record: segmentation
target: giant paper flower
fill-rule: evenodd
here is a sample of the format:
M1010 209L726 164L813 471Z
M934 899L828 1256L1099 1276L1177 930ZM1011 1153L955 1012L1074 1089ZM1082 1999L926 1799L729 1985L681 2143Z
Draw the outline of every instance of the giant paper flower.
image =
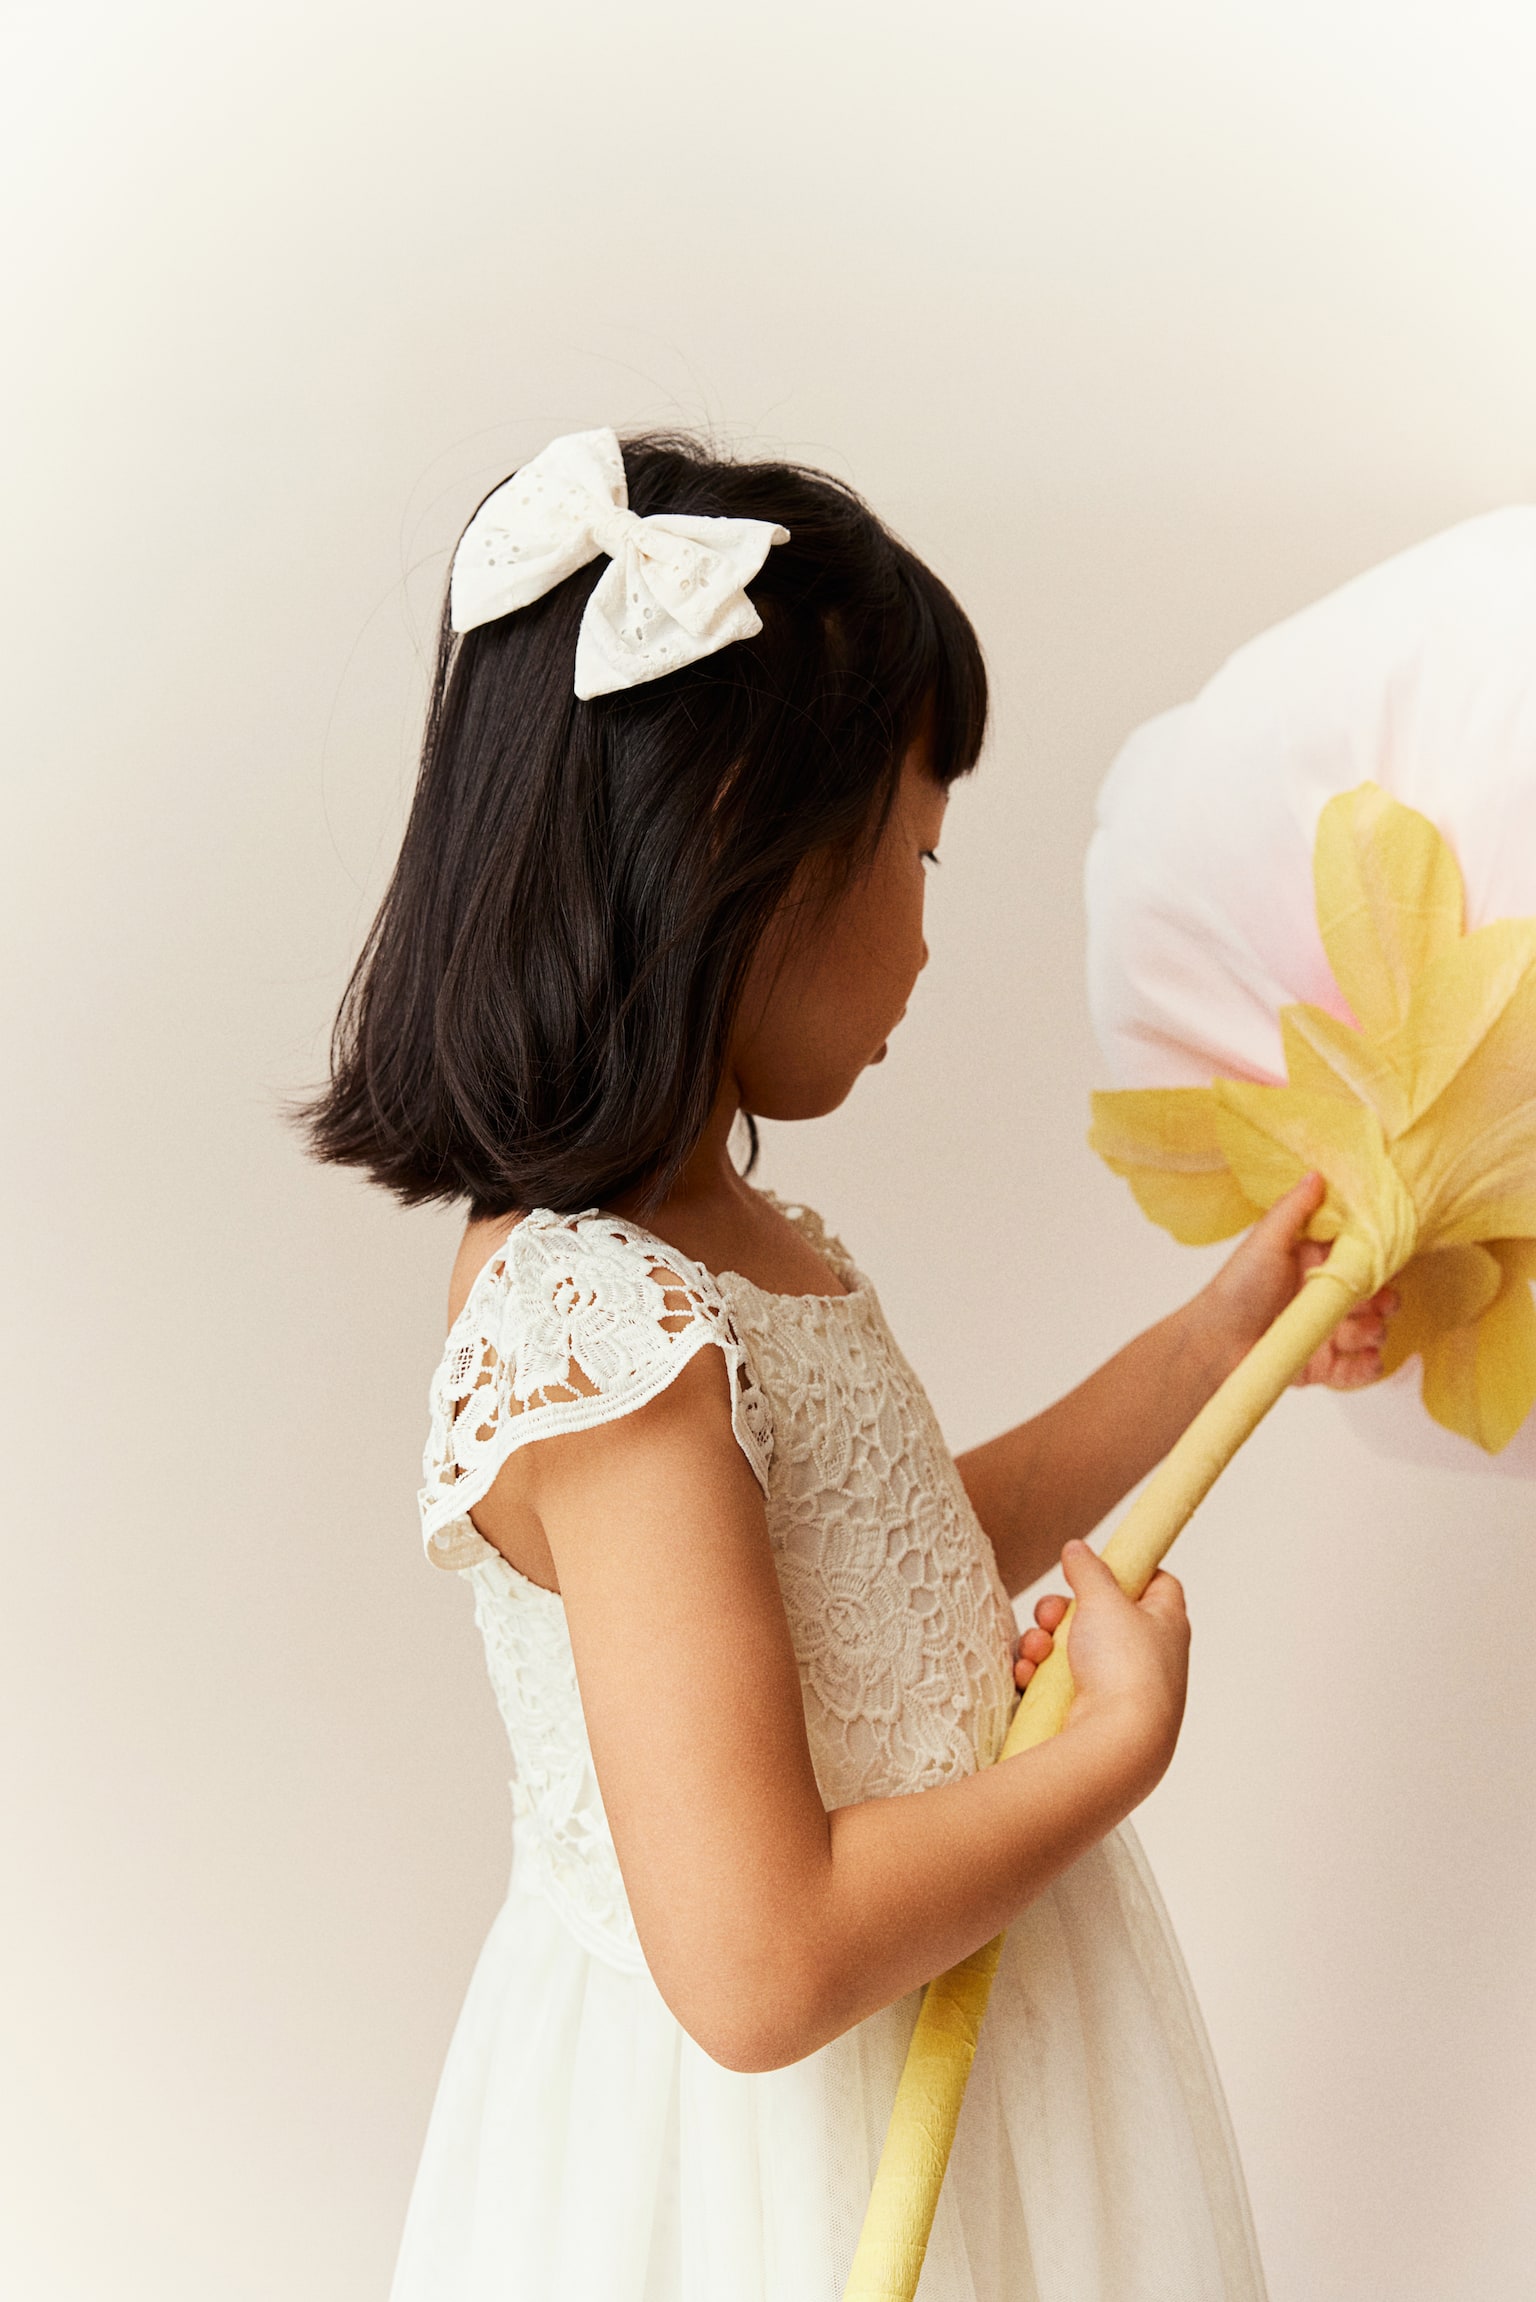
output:
M1317 914L1323 945L1352 1022L1306 1002L1280 1010L1288 1085L1218 1077L1209 1087L1122 1090L1096 1094L1090 1144L1128 1181L1145 1213L1185 1243L1209 1243L1244 1228L1313 1167L1326 1177L1329 1195L1310 1226L1313 1237L1357 1242L1371 1288L1394 1276L1401 1299L1382 1357L1387 1372L1419 1352L1424 1405L1438 1421L1493 1452L1505 1446L1536 1400L1536 987L1536 919L1505 919L1465 933L1462 875L1451 849L1427 818L1367 781L1324 805L1313 858Z

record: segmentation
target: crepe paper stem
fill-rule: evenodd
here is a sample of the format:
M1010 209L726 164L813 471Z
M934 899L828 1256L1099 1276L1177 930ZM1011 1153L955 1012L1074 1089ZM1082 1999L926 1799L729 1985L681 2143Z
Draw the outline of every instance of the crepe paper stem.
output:
M911 2041L843 2302L913 2302L1003 1937L999 1936L927 1986ZM1327 1262L1310 1271L1298 1292L1182 1434L1116 1528L1102 1555L1128 1596L1140 1598L1173 1542L1226 1464L1340 1321L1380 1283L1369 1249L1348 1237L1337 1240ZM1053 1651L1030 1678L999 1756L1008 1759L1049 1740L1065 1726L1074 1691L1066 1650L1071 1609L1055 1635Z

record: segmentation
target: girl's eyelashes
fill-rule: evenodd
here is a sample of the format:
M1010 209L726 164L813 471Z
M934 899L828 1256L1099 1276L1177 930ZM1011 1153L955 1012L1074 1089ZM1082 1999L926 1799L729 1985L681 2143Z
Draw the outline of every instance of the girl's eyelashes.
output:
M921 859L926 863L939 864L940 859L936 851L929 849L920 850Z

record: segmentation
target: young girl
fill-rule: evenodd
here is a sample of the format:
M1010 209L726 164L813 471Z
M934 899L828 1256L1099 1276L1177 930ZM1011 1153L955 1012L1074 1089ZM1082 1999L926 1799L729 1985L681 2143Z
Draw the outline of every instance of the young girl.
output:
M397 870L341 1013L331 1089L310 1115L318 1154L362 1167L406 1202L467 1201L421 1495L427 1556L469 1582L514 1760L512 1875L452 2041L403 2238L393 2302L839 2302L923 1983L1006 1927L1008 1932L919 2291L929 2302L1254 2302L1263 2290L1242 2184L1209 2051L1157 1893L1124 1820L1168 1767L1183 1708L1187 1632L1180 1586L1165 1574L1133 1605L1080 1538L1155 1461L1300 1281L1316 1178L1271 1210L1206 1289L1053 1408L954 1461L864 1275L815 1215L751 1187L728 1154L735 1121L828 1113L883 1054L924 963L923 896L951 785L979 756L986 692L976 638L948 591L837 481L790 465L728 462L683 438L562 439L487 499L459 546L419 788ZM1069 1638L1078 1700L1058 1741L994 1768L1016 1687L1048 1651L1066 1602L1046 1598L1017 1651L1009 1600L1060 1559L1079 1606ZM1308 1372L1339 1384L1372 1379L1387 1298L1377 1298Z

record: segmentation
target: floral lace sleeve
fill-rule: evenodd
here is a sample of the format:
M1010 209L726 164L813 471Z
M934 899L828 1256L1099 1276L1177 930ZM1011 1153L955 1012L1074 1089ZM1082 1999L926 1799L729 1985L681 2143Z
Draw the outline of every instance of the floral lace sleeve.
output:
M725 1356L731 1384L733 1431L765 1491L773 1436L767 1403L753 1381L740 1337L709 1273L635 1226L593 1211L569 1217L535 1209L513 1228L504 1247L480 1273L452 1330L431 1388L431 1420L420 1499L424 1543L433 1562L451 1570L476 1563L488 1549L466 1516L516 1447L548 1434L587 1428L634 1411L664 1390L698 1349L715 1343Z

